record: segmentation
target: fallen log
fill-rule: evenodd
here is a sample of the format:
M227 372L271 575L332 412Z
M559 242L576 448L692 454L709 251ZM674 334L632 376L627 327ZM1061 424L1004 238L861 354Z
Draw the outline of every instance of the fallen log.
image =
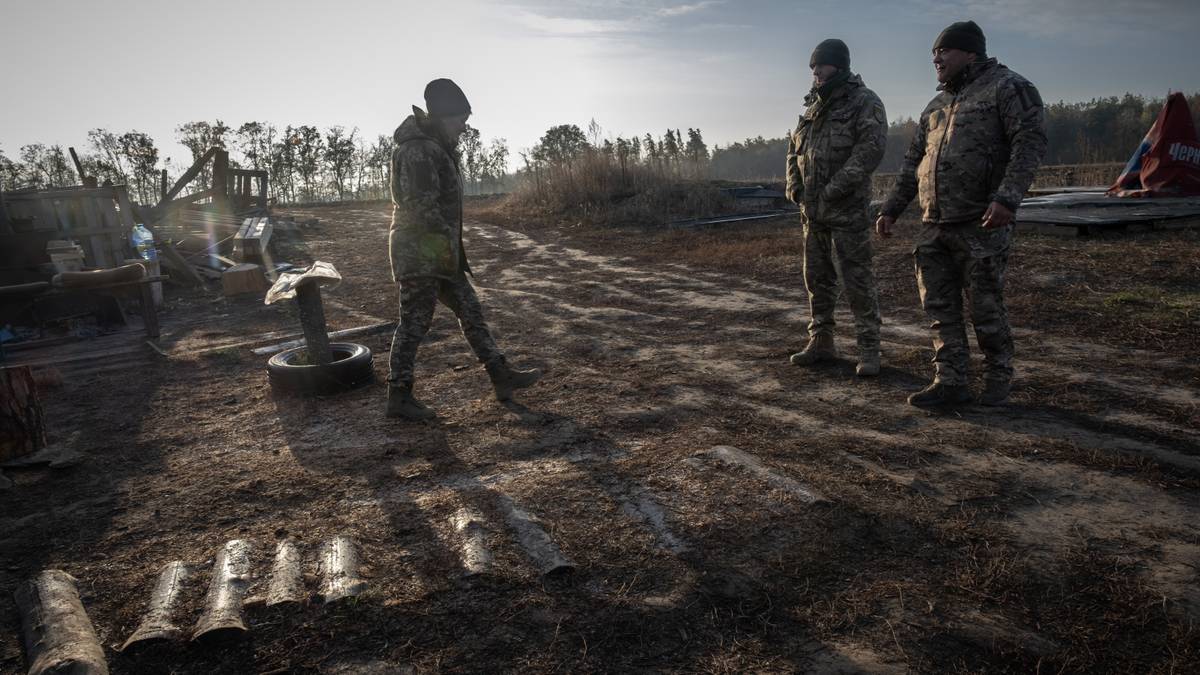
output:
M218 554L214 563L210 585L205 604L205 609L193 631L193 640L215 640L243 633L247 630L243 620L243 600L248 589L251 563L250 557L251 545L243 540L233 540L228 542Z
M286 539L278 543L265 604L269 607L284 604L300 603L302 599L302 577L301 552L295 541L291 539Z
M574 571L574 564L565 557L546 531L531 514L519 508L505 495L499 495L499 505L508 524L515 532L520 545L537 566L540 574L546 576L565 574Z
M119 651L125 651L133 647L158 642L180 640L184 631L174 622L173 618L180 595L190 574L190 569L184 562L174 561L166 565L161 571L154 587L143 619L136 630L121 647Z
M320 596L323 602L327 604L359 595L366 590L367 584L359 575L359 560L353 542L349 537L337 536L323 546L319 562L319 573L322 579Z
M21 617L26 651L29 663L28 675L48 675L52 673L68 673L72 675L107 675L108 670L103 651L93 626L79 598L75 579L65 572L58 570L45 570L19 586L14 595Z
M493 557L486 545L487 528L481 515L473 509L461 508L452 519L451 523L456 533L461 537L460 548L460 554L464 571L464 576L471 577L489 573L493 563Z

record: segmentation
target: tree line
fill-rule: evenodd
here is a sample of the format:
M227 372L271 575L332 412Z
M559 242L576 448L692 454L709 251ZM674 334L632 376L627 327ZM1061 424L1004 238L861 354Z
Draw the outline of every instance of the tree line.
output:
M1149 130L1165 103L1165 97L1149 98L1128 93L1123 96L1104 97L1085 102L1069 103L1061 101L1046 105L1046 122L1048 145L1044 165L1126 162ZM711 166L713 178L733 180L775 180L782 176L788 140L785 135L777 138L756 137L713 149ZM898 172L917 126L915 119L903 118L890 123L885 155L877 171L883 173ZM1200 129L1200 92L1186 97L1195 123Z
M141 203L156 203L160 195L161 173L166 169L171 184L212 146L229 151L231 167L269 171L270 197L284 203L348 200L386 199L389 195L389 166L394 143L392 136L380 134L373 140L365 139L357 127L332 126L324 129L311 125L288 125L281 128L269 123L253 121L234 127L220 120L189 122L176 127L176 138L189 152L192 160L182 165L163 157L151 136L135 130L120 134L104 129L89 130L86 144L77 155L84 174L103 182L129 185L132 198ZM21 146L15 158L8 158L0 147L0 189L59 187L81 183L74 162L63 146L38 143ZM469 128L460 145L460 159L469 192L499 186L507 170L509 150L502 137L485 144L477 129ZM206 187L211 184L210 170L206 166L196 180Z
M520 165L515 175L508 173L510 150L503 137L485 142L477 129L469 128L459 144L460 164L467 193L510 191L517 182L528 181L537 186L550 179L572 181L583 169L576 162L585 156L592 172L601 164L611 167L619 186L632 186L643 176L681 179L776 180L782 175L788 137L755 137L709 149L698 128L668 129L663 133L611 137L594 119L584 129L572 123L550 127L535 146L519 152ZM281 128L266 122L246 122L234 128L219 120L189 122L176 127L176 138L196 160L213 146L229 150L231 166L270 172L270 196L283 203L386 198L393 137L381 134L367 140L357 127L288 125ZM1127 94L1077 103L1056 102L1046 107L1049 145L1045 165L1124 162L1137 147L1166 100ZM87 144L78 155L85 174L104 181L129 185L134 199L146 204L157 202L162 170L167 169L169 182L189 168L162 157L152 137L136 130L118 134L102 128L87 133ZM72 185L80 182L73 163L62 146L37 143L21 146L16 156L9 159L0 147L0 187L7 190ZM898 171L917 124L909 117L889 124L887 148L878 172ZM1193 115L1200 127L1200 92L1187 97Z

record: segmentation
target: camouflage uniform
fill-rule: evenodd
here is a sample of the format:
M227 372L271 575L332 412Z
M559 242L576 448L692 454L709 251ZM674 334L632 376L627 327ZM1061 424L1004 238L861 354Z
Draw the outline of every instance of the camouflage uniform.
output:
M800 205L805 239L804 274L812 314L809 329L810 336L832 332L838 289L838 266L855 319L859 349L878 351L881 320L872 263L870 203L871 177L886 149L887 121L883 104L858 75L852 75L824 100L814 92L804 99L807 107L789 141L786 170L788 198Z
M982 229L980 220L993 200L1015 212L1033 179L1046 149L1043 104L1033 84L991 58L970 63L954 81L944 85L922 114L895 188L883 207L882 214L897 218L917 195L922 211L923 229L913 253L922 304L935 330L935 382L956 386L966 384L969 349L963 319L963 293L965 289L978 344L985 357L985 379L1008 383L1012 377L1013 341L1002 294L1013 227Z
M464 334L481 363L492 364L503 362L504 357L497 347L485 322L480 302L466 274L470 271L462 241L462 187L455 153L451 144L443 140L423 112L414 108L414 115L406 119L395 132L396 147L391 158L391 189L393 213L389 236L389 249L393 278L400 286L400 322L392 339L389 384L412 387L416 351L430 328L436 302L440 300L455 313Z

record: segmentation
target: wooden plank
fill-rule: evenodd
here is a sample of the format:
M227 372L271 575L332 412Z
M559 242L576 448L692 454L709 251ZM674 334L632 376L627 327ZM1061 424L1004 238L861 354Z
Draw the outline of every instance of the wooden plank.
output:
M124 233L125 229L121 226L111 226L105 225L97 228L84 227L71 229L71 234L76 237L92 235L107 235Z
M157 315L157 311L154 300L152 287L150 283L141 284L140 293L140 307L147 336L151 338L158 338L160 335L160 329Z
M248 233L256 220L253 218L245 218L234 237L232 249L232 255L235 259L242 260L244 256L245 246L245 240Z
M188 205L194 202L202 199L219 197L218 191L214 188L210 188L173 200L164 207L168 210Z
M37 221L34 224L34 229L59 231L60 229L58 222L58 216L56 212L54 202L49 200L40 200L35 208Z
M36 201L50 199L58 199L84 197L112 197L114 187L91 188L79 186L26 192L10 192L5 195L5 199L10 202L21 201Z
M9 218L4 196L4 191L2 187L0 187L0 234L11 234L13 231Z
M85 174L81 163L74 147L73 146L68 148L69 154L72 159L78 175L82 183L82 181Z
M87 240L93 254L91 266L104 268L117 266L124 256L114 260L104 237L100 235L88 235ZM94 230L103 227L97 200L90 198L77 200L81 213L83 226Z
M204 165L214 156L219 148L213 147L204 153L179 179L175 184L162 198L156 208L160 208L178 194L202 171Z
M219 193L213 195L214 202L224 208L228 209L230 200L229 171L230 169L228 152L222 149L218 149L214 156L213 165L213 176L212 189Z
M113 258L115 264L130 256L133 251L129 244L130 232L121 225L120 217L117 212L116 193L114 188L114 194L112 199L102 200L96 200L103 226L109 232L102 233L109 253Z

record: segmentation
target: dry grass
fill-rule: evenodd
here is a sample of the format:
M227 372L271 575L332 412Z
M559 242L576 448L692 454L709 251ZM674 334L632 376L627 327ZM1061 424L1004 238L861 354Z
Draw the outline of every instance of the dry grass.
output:
M568 164L542 167L526 174L524 182L508 197L485 208L480 215L493 221L503 222L536 220L550 223L649 227L658 226L673 220L701 217L728 212L733 202L711 183L685 179L674 173L632 163L623 168L616 159L591 150Z

